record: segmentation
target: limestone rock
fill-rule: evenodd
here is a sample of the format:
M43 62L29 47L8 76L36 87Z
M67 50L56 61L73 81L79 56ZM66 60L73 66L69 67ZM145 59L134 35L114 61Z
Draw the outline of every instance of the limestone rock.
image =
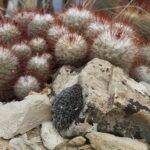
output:
M74 71L72 70L74 69L69 66L63 66L58 72L58 74L56 78L53 83L53 89L56 94L60 93L64 88L70 87L78 82L78 75L76 71Z
M150 84L146 82L142 81L143 82L139 82L144 86L145 86L147 94L150 96Z
M101 112L105 113L110 110L109 109L110 105L109 106L110 99L110 95L108 92L109 80L110 80L112 75L113 67L109 62L102 60L98 59L94 59L88 63L87 64L82 70L79 76L79 82L81 85L83 89L83 95L85 98L86 103L87 109L94 107L94 110L98 109Z
M54 150L94 150L94 148L92 148L92 146L90 144L79 147L76 147L70 146L66 143L62 143L64 144L61 144L57 146L56 147Z
M86 139L84 137L80 136L78 137L76 137L70 140L71 141L66 141L56 146L54 150L85 150L83 149L87 150L89 150L85 148L90 148L89 144L88 147L86 144L85 146Z
M84 108L82 112L83 116L87 122L92 123L98 123L98 131L106 132L128 137L143 138L150 142L149 136L145 134L149 129L150 124L146 125L145 123L137 123L137 118L135 114L138 113L143 113L144 116L150 112L150 97L148 92L146 88L142 84L137 82L129 77L123 70L115 66L104 60L99 59L95 58L86 64L86 66L81 69L78 73L76 71L76 82L82 86L84 102L85 104ZM59 92L65 89L68 84L72 83L72 76L71 72L67 73L67 69L61 68L60 73L56 78L53 85L53 89L55 93ZM63 85L61 83L64 78L66 83Z
M7 140L3 140L5 139L0 138L0 150L7 150L9 141Z
M42 150L40 146L39 144L38 146L38 143L42 143L41 139L39 138L41 137L35 137L30 140L28 138L26 134L23 135L17 138L11 139L9 143L9 149L16 150L24 150L29 149L38 150Z
M134 140L129 138L119 137L109 134L105 133L91 132L92 133L88 133L86 136L89 140L91 144L92 147L96 150L120 150L118 149L123 150L147 150L149 149L147 144L137 141L139 140Z
M81 136L77 137L69 141L68 144L75 147L78 146L76 147L83 146L85 144L86 140L86 139Z
M23 134L28 131L34 128L39 125L44 121L46 121L50 119L51 117L51 102L49 98L46 94L42 94L34 93L33 94L26 97L23 101L17 102L11 102L6 104L0 105L0 137L4 138L5 139L9 139L19 134Z
M52 122L45 122L42 124L41 133L41 137L44 145L48 150L52 150L58 145L61 143L63 143L65 141L59 134L53 126Z
M93 126L88 123L78 123L78 124L74 122L73 121L72 125L68 128L69 129L62 132L61 133L62 136L66 138L70 138L78 136L83 136L88 132L94 130Z
M89 144L85 145L81 147L79 147L79 150L94 150L94 148L91 148L93 147Z

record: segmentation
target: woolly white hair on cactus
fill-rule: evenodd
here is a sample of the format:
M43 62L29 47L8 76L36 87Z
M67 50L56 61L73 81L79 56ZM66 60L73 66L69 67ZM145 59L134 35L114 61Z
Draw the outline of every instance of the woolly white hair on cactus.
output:
M92 13L89 11L83 8L80 9L76 7L75 8L71 8L66 11L62 16L63 23L69 27L79 29L79 30L81 29L85 29L87 26L93 19L94 18Z
M132 29L133 28L121 22L116 22L112 24L110 25L112 25L112 29L116 29L119 30L119 28L122 32L122 33L134 38L135 34L135 31Z
M13 19L14 19L17 24L19 24L19 26L23 28L27 27L30 22L31 22L33 17L34 17L35 13L33 12L28 12L24 11L24 12L17 13L14 17Z
M150 67L142 65L142 66L137 67L134 69L134 73L135 77L138 81L144 81L150 83Z
M8 23L3 23L5 24L0 24L0 41L1 41L5 44L9 44L9 42L10 42L16 38L20 35L20 32L16 26L12 24Z
M30 58L31 56L31 52L32 54L31 49L26 43L22 42L17 44L16 44L12 46L11 50L14 55L20 60L23 61L21 60L26 60Z
M50 66L51 69L51 65L53 64L53 59L52 55L48 53L44 53L42 56L43 58L47 60Z
M31 35L35 35L39 34L37 35L42 35L44 31L44 33L45 33L47 29L50 25L54 23L54 17L50 14L36 14L33 18L31 22L29 23L28 28L28 34Z
M145 45L147 46L142 47L140 51L141 54L148 65L150 66L150 45Z
M48 59L47 59L43 56L35 56L31 58L28 62L27 67L27 71L34 76L40 80L47 80L49 76L50 72L50 65Z
M92 39L92 41L94 37L95 38L105 30L107 30L110 26L111 25L106 22L95 21L95 22L90 23L87 28L85 32L85 36L89 39Z
M46 42L43 38L38 37L33 39L29 42L29 44L32 49L33 53L37 54L35 53L41 53L45 51L46 51L47 47L47 43Z
M73 64L79 61L80 60L81 60L86 56L88 47L86 42L83 37L75 33L71 34L66 34L60 38L56 44L54 52L57 60L60 62L58 63L67 64Z
M35 77L28 75L30 76L25 75L27 76L21 76L17 81L14 86L15 95L19 98L22 99L26 96L32 91L37 92L40 90L40 84L36 78Z
M4 85L5 84L9 83L11 80L15 78L18 72L18 61L16 57L7 49L5 49L1 47L0 48L0 87Z
M56 26L51 27L48 31L48 38L50 42L55 42L53 43L57 42L58 39L63 35L68 33L69 32L67 28L63 26L56 25Z
M110 28L108 29L110 30L106 30L96 38L92 46L92 50L91 57L98 57L102 59L105 59L116 65L117 65L123 68L127 71L131 68L132 64L134 61L134 59L138 52L138 50L132 38L120 30L120 29L118 30Z

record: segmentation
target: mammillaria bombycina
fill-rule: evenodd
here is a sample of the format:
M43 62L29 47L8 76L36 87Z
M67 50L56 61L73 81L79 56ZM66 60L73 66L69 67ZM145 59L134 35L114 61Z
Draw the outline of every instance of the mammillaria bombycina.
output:
M66 34L61 37L56 44L54 51L56 58L58 61L59 62L63 64L73 64L79 61L80 60L84 60L82 59L86 56L88 49L88 45L85 39L81 36L75 33L73 34Z
M25 59L26 60L30 58L31 57L31 53L32 53L31 49L26 43L22 42L21 42L17 44L14 44L11 49L11 52L21 61Z
M9 43L14 41L15 40L20 36L20 32L16 26L14 24L10 23L0 23L0 41L4 44L9 44Z
M36 78L31 76L27 76L27 75L25 76L21 76L17 81L14 86L14 90L17 97L21 99L28 95L30 91L31 93L31 91L38 92L40 89L40 84Z
M39 35L45 36L44 35L44 33L46 33L48 27L52 25L54 22L54 18L50 13L48 14L35 14L32 20L28 25L28 35L30 36L34 36L32 37Z
M96 57L109 61L113 64L123 68L125 71L129 72L135 68L134 64L137 60L135 59L143 59L145 64L142 65L149 67L149 43L145 47L145 43L139 47L137 41L144 42L139 37L130 24L124 22L118 19L113 20L107 13L95 12L91 9L89 9L87 3L82 2L71 7L68 7L58 14L53 13L45 9L34 9L30 10L24 9L17 11L13 18L7 18L3 15L1 16L0 27L0 99L2 101L6 98L8 101L9 94L22 100L23 98L17 92L13 92L15 87L20 78L26 78L30 76L36 80L41 87L51 80L51 78L60 66L65 65L71 65L77 67L81 67L89 60ZM32 84L31 79L25 82ZM135 76L139 74L136 72ZM25 95L27 95L28 91Z
M46 56L35 56L33 57L28 61L27 66L27 70L30 74L34 76L40 80L47 80L50 74L50 64L48 60L47 58L46 60Z
M41 54L45 52L47 49L47 44L45 39L38 37L37 37L33 39L29 42L29 44L31 48L33 53L36 54L41 53Z
M95 39L93 44L92 47L91 57L97 57L103 59L105 59L109 61L115 65L117 65L124 68L127 72L130 70L132 65L134 61L134 59L137 55L138 51L138 49L135 42L128 32L130 31L123 28L117 27L115 24L115 28L111 27L109 29L105 30ZM132 30L131 31L132 33Z
M19 63L17 57L14 56L10 51L10 50L0 47L0 87L6 84L7 84L17 76Z
M133 71L134 73L135 80L136 79L139 81L144 81L148 83L150 83L150 67L142 65L140 66L139 66L133 69L135 70Z
M82 29L83 31L87 26L93 19L94 17L92 13L88 10L84 8L83 8L74 7L70 8L65 12L62 14L62 20L65 26L66 24L66 26L71 28L73 29L77 29L79 31L81 30L83 33Z

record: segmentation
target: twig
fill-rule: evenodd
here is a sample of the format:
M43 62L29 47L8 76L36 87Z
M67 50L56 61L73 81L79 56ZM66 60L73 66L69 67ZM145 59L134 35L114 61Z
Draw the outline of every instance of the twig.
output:
M118 15L113 18L116 19L126 10L126 7L127 9L130 5L134 0L131 0L126 6L125 8L124 6L124 8Z
M19 0L9 0L8 3L8 5L6 11L6 16L8 17L12 17L15 13L17 9Z

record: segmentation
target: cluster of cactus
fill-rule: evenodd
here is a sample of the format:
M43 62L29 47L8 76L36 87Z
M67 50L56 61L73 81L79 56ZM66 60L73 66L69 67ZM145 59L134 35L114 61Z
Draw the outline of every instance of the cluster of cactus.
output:
M107 60L114 64L123 68L129 73L137 60L141 58L148 62L150 62L148 54L150 50L148 46L143 50L139 44L139 39L136 33L129 24L127 24L121 21L115 21L103 14L97 14L81 5L79 6L74 6L59 14L52 15L49 11L43 10L22 10L16 13L16 15L11 19L6 18L3 16L0 22L0 101L11 100L14 98L22 99L32 91L40 91L49 80L53 71L53 68L57 68L61 65L68 65L80 66L89 60L95 57ZM140 53L142 49L143 53Z

